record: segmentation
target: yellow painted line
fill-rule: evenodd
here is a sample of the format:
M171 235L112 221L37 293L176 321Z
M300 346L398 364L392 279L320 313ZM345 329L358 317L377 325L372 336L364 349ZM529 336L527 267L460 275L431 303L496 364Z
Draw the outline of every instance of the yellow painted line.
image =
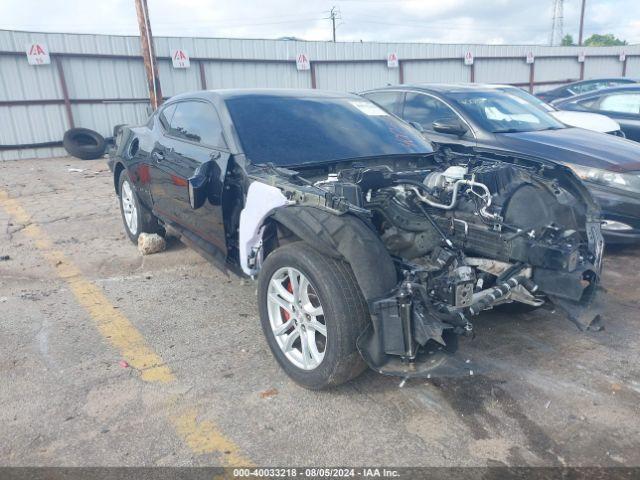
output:
M48 260L56 271L57 275L65 281L78 302L89 314L95 322L99 331L121 354L124 359L134 368L140 371L141 379L145 381L167 383L174 380L174 375L159 355L150 348L141 334L110 302L103 293L101 288L85 278L80 271L61 251L56 249L50 239L42 229L31 221L31 217L18 201L9 197L6 192L0 190L0 203L6 212L16 221L25 225L23 232L32 239L44 258Z
M191 450L196 453L203 453L215 451L222 453L221 458L221 462L227 466L253 466L252 462L241 454L237 445L220 434L214 423L208 420L197 421L197 413L194 408L170 419L176 430L184 439Z
M77 301L88 313L95 322L99 331L120 353L129 364L140 371L141 379L148 382L168 383L175 380L174 374L159 355L149 346L140 332L110 302L104 294L101 288L84 277L79 269L61 251L57 249L43 230L31 220L31 216L20 204L17 200L10 198L6 192L0 189L0 205L14 221L25 226L23 232L32 240L43 256L52 265L58 276L66 282ZM172 416L169 420L190 449L196 454L218 453L222 464L226 466L252 466L252 462L241 455L239 447L221 434L213 423L207 420L198 421L196 410L188 410ZM179 409L172 401L171 412Z

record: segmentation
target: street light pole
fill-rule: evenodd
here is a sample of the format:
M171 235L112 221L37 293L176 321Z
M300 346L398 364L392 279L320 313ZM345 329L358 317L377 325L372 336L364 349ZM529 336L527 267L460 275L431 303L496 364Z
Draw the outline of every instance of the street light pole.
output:
M160 82L154 48L147 4L147 0L135 0L138 22L140 33L141 47L148 84L151 107L155 110L162 104L162 95Z

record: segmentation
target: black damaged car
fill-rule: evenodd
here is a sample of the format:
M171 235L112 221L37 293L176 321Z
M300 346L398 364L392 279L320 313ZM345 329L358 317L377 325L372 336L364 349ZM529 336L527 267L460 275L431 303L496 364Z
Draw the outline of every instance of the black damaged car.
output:
M596 319L592 305L600 276L603 246L598 207L577 177L565 166L523 155L459 154L438 155L416 130L369 101L354 95L307 90L226 90L177 95L157 110L145 125L122 127L109 161L126 231L134 242L141 232L175 231L186 242L216 264L243 275L257 277L260 320L271 351L286 373L301 386L317 389L341 384L360 374L367 365L379 372L403 377L449 375L464 367L455 354L458 336L473 333L472 317L483 311L510 302L533 309L549 301L566 311L581 328L594 328Z

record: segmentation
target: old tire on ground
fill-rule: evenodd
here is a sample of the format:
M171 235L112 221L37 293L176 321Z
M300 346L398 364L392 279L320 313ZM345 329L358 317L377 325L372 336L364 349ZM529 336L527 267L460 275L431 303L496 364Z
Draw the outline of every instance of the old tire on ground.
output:
M120 209L125 230L130 240L137 245L140 233L156 233L164 237L165 232L164 228L159 224L157 218L146 208L140 203L133 184L127 171L123 170L120 174L118 186Z
M259 274L258 285L258 299L262 328L272 353L287 375L303 387L317 390L339 385L354 378L363 372L366 366L356 347L356 340L370 321L367 305L350 267L347 263L323 255L304 242L296 242L276 249L266 259Z
M104 138L98 133L92 130L84 128L73 128L66 131L63 138L63 145L66 151L73 156L85 160L96 159L104 155L106 148L106 143Z

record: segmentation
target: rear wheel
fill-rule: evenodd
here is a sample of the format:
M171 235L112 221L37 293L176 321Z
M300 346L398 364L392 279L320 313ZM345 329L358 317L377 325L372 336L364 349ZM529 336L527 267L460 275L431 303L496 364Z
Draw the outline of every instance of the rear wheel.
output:
M261 270L258 281L258 295L262 328L272 352L279 364L290 377L301 386L312 389L321 389L345 383L360 374L366 367L356 347L356 340L369 322L368 308L348 263L324 256L303 242L296 242L277 249L268 256Z
M156 233L164 235L164 230L159 224L156 217L143 206L139 201L133 184L127 171L123 170L120 175L119 182L119 201L121 213L126 233L132 242L137 244L140 233Z

